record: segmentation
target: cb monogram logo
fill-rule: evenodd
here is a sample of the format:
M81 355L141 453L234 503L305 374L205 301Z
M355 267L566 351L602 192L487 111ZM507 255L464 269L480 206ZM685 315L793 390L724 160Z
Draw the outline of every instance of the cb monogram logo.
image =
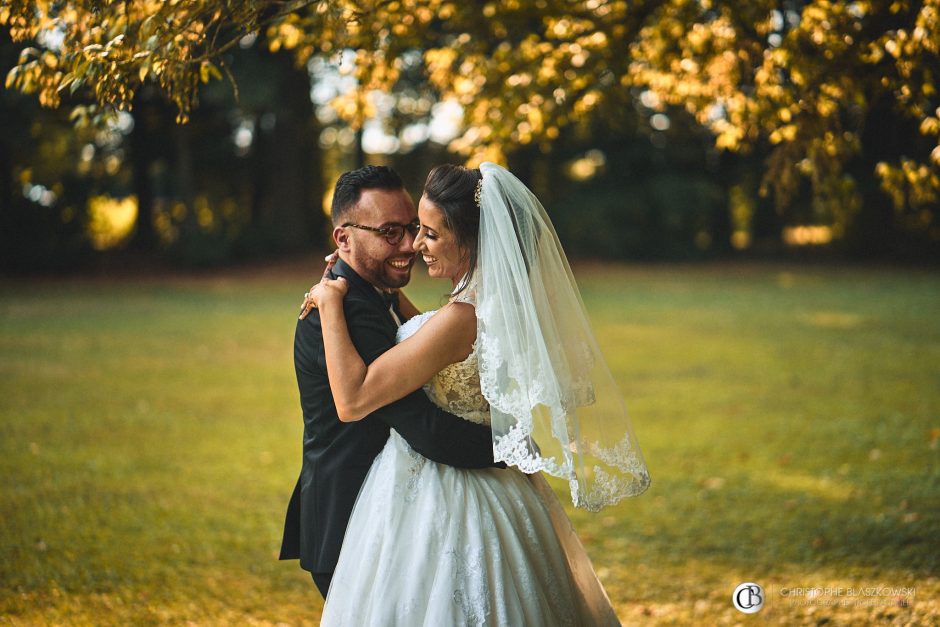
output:
M763 607L764 601L764 592L761 586L752 582L747 582L739 585L735 588L732 599L735 608L744 613L751 614L758 612Z

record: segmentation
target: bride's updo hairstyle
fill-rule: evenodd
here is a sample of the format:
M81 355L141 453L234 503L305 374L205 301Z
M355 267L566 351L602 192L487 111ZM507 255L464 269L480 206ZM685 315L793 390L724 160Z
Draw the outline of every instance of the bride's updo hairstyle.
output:
M456 293L462 292L469 284L477 265L480 210L476 196L477 187L483 176L479 169L472 169L457 165L445 164L434 168L430 171L423 190L423 195L442 211L446 226L455 234L457 245L468 252L469 272L457 288Z

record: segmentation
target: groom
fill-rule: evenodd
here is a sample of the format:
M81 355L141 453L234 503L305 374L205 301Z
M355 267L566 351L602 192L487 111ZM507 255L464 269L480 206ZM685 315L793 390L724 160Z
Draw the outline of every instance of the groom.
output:
M300 567L309 571L322 595L326 596L356 497L371 465L394 429L419 453L431 460L457 467L478 468L494 466L490 428L458 418L434 406L421 389L357 422L339 422L328 381L319 312L315 310L297 324L294 342L294 359L304 420L303 459L300 475L289 504L279 559L300 559ZM332 203L333 238L338 248L339 258L328 277L345 277L349 288L343 305L351 339L367 365L394 345L397 326L405 320L399 308L397 290L408 283L416 254L412 247L417 228L417 211L398 174L385 166L368 166L343 174L337 182Z

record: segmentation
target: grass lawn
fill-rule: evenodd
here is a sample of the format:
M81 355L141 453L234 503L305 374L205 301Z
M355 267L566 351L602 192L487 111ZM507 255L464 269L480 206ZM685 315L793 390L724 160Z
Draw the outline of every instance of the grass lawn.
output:
M909 270L772 265L688 266L583 266L575 267L597 334L624 392L654 480L647 494L597 515L568 509L624 624L938 624L940 616L940 274ZM302 294L319 272L313 260L309 271L293 266L192 277L3 281L0 294L0 624L317 624L322 601L298 563L276 561L284 510L299 469L302 426L292 363L294 316ZM749 580L763 585L767 603L757 615L741 614L730 605L734 587ZM423 308L437 307L447 286L429 282L418 269L410 295Z

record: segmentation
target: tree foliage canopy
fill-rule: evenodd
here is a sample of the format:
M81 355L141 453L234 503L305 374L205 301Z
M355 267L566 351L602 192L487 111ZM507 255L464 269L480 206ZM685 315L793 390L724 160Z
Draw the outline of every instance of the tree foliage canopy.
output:
M356 127L374 114L373 93L394 91L406 71L417 66L441 99L453 99L465 107L465 129L451 146L472 161L500 157L504 151L525 144L549 145L565 128L619 117L625 109L641 106L646 115L688 115L713 132L715 145L723 150L767 154L764 187L783 207L809 182L817 218L843 229L863 202L860 181L875 176L898 212L919 215L940 203L940 95L940 0L728 0L548 0L465 3L448 0L229 1L81 0L69 2L12 0L0 8L0 20L17 40L37 42L38 47L25 49L6 84L36 94L45 106L58 106L64 92L91 89L99 107L127 108L142 82L156 82L176 104L182 121L196 103L199 83L222 78L226 69L224 53L244 38L260 37L271 51L289 50L298 62L355 50L357 89L334 102L338 113ZM886 135L902 136L901 144L882 141Z

